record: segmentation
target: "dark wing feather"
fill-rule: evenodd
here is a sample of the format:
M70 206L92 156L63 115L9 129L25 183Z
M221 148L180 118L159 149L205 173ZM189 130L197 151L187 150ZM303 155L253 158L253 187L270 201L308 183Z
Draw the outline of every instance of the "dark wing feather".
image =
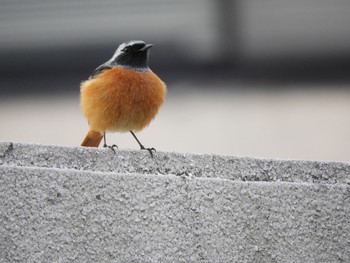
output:
M95 77L103 72L112 68L112 66L106 63L104 64L103 64L96 68L92 73L89 78L90 79L94 78Z

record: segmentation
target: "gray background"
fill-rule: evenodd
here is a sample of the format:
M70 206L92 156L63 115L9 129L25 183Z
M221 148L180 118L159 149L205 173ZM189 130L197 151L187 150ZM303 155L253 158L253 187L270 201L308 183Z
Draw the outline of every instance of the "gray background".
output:
M341 0L331 1L310 0L302 1L249 0L245 1L157 1L58 1L23 0L19 1L0 1L0 117L1 123L0 140L7 140L66 145L79 145L87 131L87 123L79 110L79 83L88 77L95 67L107 60L113 53L118 44L128 39L143 39L156 45L151 52L151 67L168 84L169 92L167 101L155 121L139 135L144 144L163 150L186 152L213 153L299 159L313 159L349 161L350 151L350 99L348 70L350 65L350 2ZM137 146L129 135L117 134L111 136L111 141L123 148L133 148Z

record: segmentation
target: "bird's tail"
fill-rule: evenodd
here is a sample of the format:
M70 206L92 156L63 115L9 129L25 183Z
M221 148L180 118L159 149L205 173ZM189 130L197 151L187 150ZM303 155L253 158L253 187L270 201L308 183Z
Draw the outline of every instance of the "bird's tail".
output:
M90 129L85 138L81 144L81 146L90 147L98 147L102 139L103 135L99 132L91 130Z

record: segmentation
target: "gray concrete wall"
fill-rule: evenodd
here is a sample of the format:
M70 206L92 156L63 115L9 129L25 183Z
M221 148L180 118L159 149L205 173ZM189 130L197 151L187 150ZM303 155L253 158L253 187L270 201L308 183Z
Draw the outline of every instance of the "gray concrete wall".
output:
M199 155L157 152L152 160L147 152L137 151L119 151L115 154L109 149L74 148L39 145L5 143L0 143L0 262L310 262L350 262L350 164L319 162L271 160L211 155Z

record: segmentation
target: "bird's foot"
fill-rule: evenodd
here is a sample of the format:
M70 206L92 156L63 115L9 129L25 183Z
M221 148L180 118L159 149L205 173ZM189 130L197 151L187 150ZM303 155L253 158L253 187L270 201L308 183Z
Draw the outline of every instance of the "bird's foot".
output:
M153 151L156 152L156 149L152 147L153 148L147 148L142 145L140 145L141 150L147 150L150 154L153 159Z
M115 153L116 153L115 149L113 148L115 148L119 149L117 145L113 144L114 145L110 145L104 144L103 147L105 148L109 148L110 149Z

